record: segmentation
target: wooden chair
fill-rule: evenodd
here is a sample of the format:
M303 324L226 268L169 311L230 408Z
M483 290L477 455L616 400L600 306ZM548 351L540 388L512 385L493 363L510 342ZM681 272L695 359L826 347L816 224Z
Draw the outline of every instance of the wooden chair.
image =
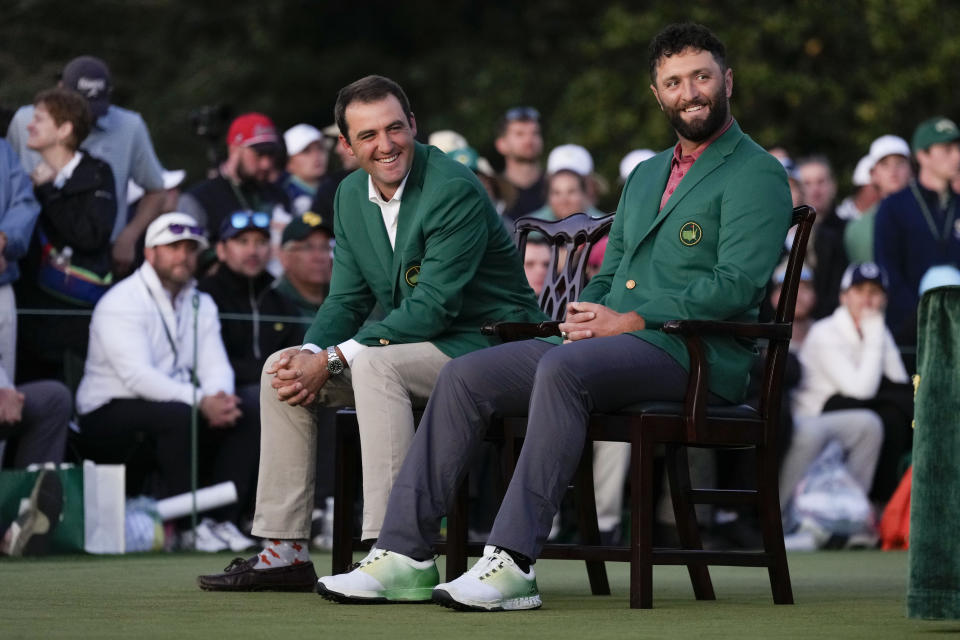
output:
M551 248L551 260L545 286L540 296L540 306L554 321L535 324L521 323L526 338L537 334L556 335L558 320L563 317L567 302L576 300L585 283L587 259L593 246L609 232L614 217L593 218L582 212L559 221L548 221L532 218L521 218L516 223L519 252L523 255L530 234L535 233L547 238ZM360 458L360 443L355 411L352 407L338 410L335 423L334 521L333 531L332 572L336 574L347 570L352 561L353 551L367 548L354 532L354 505L358 495L356 467ZM447 554L446 575L449 581L466 572L469 555L482 555L483 543L467 543L467 493L465 481L460 487L447 518L447 542L436 545L437 552ZM505 489L512 473L517 451L512 429L500 423L491 426L487 439L505 443L501 464L502 484ZM492 324L484 329L510 339L512 323L502 323L494 329ZM589 571L591 576L603 570L602 563L591 562ZM609 594L605 573L596 588ZM596 508L591 496L588 506L593 505L592 523L596 530ZM600 535L597 531L589 540L597 543ZM590 489L592 493L592 466L590 466Z
M540 557L630 562L630 606L635 609L652 607L652 565L686 565L697 599L716 599L707 566L718 565L767 567L775 604L791 604L793 600L783 538L778 491L777 437L783 379L802 264L816 212L807 205L793 210L792 224L797 227L774 320L768 323L743 323L677 319L664 324L663 331L684 337L690 356L690 375L684 403L652 402L631 406L617 413L592 415L588 427L584 459L592 457L592 441L616 441L632 443L629 475L631 486L631 536L629 548L603 547L591 544L571 545L547 545ZM758 409L747 406L710 406L706 405L708 372L701 338L705 335L727 335L767 340L764 372ZM702 548L695 510L695 504L756 507L761 522L763 549L759 551L707 551ZM720 490L691 487L686 447L725 448L752 448L757 452L756 489ZM681 549L652 548L654 498L653 491L654 451L661 444L665 449L667 472ZM519 439L524 433L519 421L511 418L504 421L513 431L507 439ZM512 326L511 331L518 336L522 327ZM588 481L578 469L577 481Z

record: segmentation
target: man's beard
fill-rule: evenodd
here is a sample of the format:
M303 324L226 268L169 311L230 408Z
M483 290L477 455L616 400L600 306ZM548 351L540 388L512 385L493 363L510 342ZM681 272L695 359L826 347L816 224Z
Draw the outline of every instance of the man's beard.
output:
M729 106L726 91L725 81L723 82L716 93L709 98L701 98L685 103L679 107L665 107L664 111L674 129L683 138L692 142L701 143L711 138L726 122L729 112ZM709 107L709 115L704 119L700 119L689 122L684 120L682 116L683 109L696 105L703 105Z

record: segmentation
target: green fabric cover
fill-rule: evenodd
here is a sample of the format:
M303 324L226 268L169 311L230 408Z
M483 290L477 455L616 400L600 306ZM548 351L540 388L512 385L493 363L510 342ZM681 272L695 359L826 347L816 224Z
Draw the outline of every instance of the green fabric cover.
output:
M918 318L918 374L920 378L915 401L915 423L911 501L907 611L909 618L960 619L960 286L932 288L921 299Z

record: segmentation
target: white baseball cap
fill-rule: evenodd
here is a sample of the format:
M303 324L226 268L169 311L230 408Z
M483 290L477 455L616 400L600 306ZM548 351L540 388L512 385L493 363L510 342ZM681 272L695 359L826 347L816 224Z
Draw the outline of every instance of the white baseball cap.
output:
M655 152L649 149L636 149L629 152L624 156L619 165L619 173L621 181L625 181L636 166L642 162L656 155Z
M877 161L869 154L859 160L855 168L852 179L854 186L859 187L865 186L870 184L870 172L875 165Z
M146 231L144 246L149 248L158 246L171 244L183 240L192 240L196 242L200 250L206 249L209 245L203 229L192 216L181 212L170 212L157 217L148 227Z
M552 174L560 170L570 170L582 176L588 176L593 172L594 164L591 155L584 147L574 144L566 144L555 147L550 153L547 162L547 174Z
M907 142L903 138L893 135L883 135L874 140L871 144L869 154L875 164L885 157L891 155L900 155L909 159L911 156L910 148Z
M452 130L441 130L431 133L428 139L428 145L435 146L445 153L459 150L469 146L465 137L458 133Z
M288 156L293 156L302 152L312 143L318 141L324 141L324 137L322 132L309 124L302 123L293 126L285 131L283 136Z

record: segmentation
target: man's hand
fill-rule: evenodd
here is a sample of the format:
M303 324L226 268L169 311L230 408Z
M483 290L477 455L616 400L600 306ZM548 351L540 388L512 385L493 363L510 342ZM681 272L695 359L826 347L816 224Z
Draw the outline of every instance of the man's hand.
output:
M616 312L609 308L595 303L581 302L575 302L567 304L567 315L565 321L558 326L565 336L565 340L570 342L594 337L610 336L645 329L645 319L634 311L623 313Z
M2 388L0 391L0 424L15 424L20 422L22 417L22 412L25 396L14 388Z
M213 395L204 396L200 403L200 410L211 428L219 429L233 427L242 413L239 408L240 400L238 396L226 394L223 390Z
M52 181L56 176L57 172L51 167L44 162L40 162L31 173L31 179L34 185L37 186Z
M292 406L300 405L305 406L312 404L316 399L317 394L329 378L330 374L327 369L327 356L325 351L315 354L307 350L302 350L287 358L288 351L276 365L285 364L275 367L275 377L271 384L278 394L278 399L286 402Z
M6 232L0 231L0 273L5 272L7 267L7 262L4 256L5 249L7 245L7 237Z

